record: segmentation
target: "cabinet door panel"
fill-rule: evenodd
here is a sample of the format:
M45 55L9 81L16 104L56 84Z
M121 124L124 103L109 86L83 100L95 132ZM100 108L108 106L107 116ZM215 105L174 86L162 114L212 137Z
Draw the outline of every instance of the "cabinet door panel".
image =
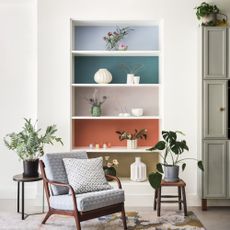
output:
M216 141L212 140L214 141L204 141L203 148L204 171L203 177L204 181L203 180L204 192L204 198L226 198L227 193L226 178L227 168L226 170L227 160L227 141Z
M203 100L203 105L204 111L203 115L204 123L203 121L204 127L204 138L227 138L227 81L223 80L206 80L204 81Z
M214 79L223 78L227 78L226 69L226 47L227 49L226 40L227 42L226 36L227 32L226 34L227 29L226 28L214 27L204 27L203 30L203 60L204 68L203 70L204 78L210 78Z

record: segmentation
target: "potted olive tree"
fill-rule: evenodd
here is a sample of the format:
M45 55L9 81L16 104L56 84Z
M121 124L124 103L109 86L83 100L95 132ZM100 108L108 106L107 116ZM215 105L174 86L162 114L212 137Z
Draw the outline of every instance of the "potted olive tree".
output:
M4 142L8 149L16 151L19 157L19 159L23 160L23 170L24 168L23 177L38 177L38 166L39 158L44 155L44 146L48 144L52 144L55 142L59 142L63 145L61 138L54 135L57 130L56 125L52 125L47 127L45 133L41 136L40 133L41 129L37 129L36 126L37 122L34 124L31 123L31 119L24 118L25 122L21 132L15 133L15 132L5 135Z
M146 139L147 137L147 129L142 129L138 131L136 128L134 133L133 133L126 131L117 131L115 132L119 135L119 139L120 141L127 140L127 148L129 149L133 149L137 148L137 140L140 139L144 139L142 138Z
M188 160L196 160L197 162L198 167L203 171L204 170L202 161L198 161L197 159L185 157L186 158L181 158L181 155L185 152L183 151L188 151L189 149L185 140L178 140L178 134L180 135L184 135L182 132L178 131L162 131L162 135L163 139L157 143L151 148L147 150L152 151L163 151L163 154L159 153L163 161L162 163L158 163L156 166L157 171L155 172L150 173L148 178L150 183L153 188L157 188L161 186L160 185L162 178L162 174L164 174L164 180L170 182L174 182L179 180L179 167L181 166L183 172L186 167L186 165L185 161Z
M196 15L198 20L201 20L202 24L202 25L215 26L217 23L217 13L218 15L220 11L219 9L216 5L205 3L207 2L202 2L199 6L195 7L196 11Z

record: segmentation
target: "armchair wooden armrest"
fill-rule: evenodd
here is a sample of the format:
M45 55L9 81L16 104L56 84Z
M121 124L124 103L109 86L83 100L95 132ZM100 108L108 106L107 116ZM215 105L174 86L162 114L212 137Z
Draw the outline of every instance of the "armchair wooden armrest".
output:
M68 187L71 192L71 194L75 196L75 193L73 187L69 184L61 182L55 181L50 180L46 178L43 178L47 183L53 185L63 187Z
M105 175L107 179L108 178L114 180L117 182L119 190L120 189L122 189L122 186L119 178L115 176L109 175Z

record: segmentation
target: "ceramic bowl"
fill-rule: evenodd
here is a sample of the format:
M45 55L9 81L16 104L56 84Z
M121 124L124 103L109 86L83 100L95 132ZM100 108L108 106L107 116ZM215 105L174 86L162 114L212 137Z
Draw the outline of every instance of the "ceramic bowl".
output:
M143 108L135 108L131 109L131 112L133 116L137 116L138 117L143 115Z

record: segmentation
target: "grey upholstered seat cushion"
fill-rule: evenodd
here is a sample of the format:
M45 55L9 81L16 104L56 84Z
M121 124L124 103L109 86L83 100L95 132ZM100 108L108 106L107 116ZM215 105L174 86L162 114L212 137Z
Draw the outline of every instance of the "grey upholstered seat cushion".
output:
M67 153L51 153L44 155L43 160L45 165L45 169L46 175L49 180L52 180L65 183L68 183L68 180L63 161L63 158L71 158L84 159L88 158L86 152L71 152ZM68 194L69 190L68 188L64 187L56 186L52 186L52 191L53 195L57 195Z
M111 189L109 190L105 190L101 191L93 192L78 194L76 195L77 205L78 211L84 212L104 207L111 205L120 203L124 202L124 191L120 189ZM70 195L61 195L57 196L51 196L50 199L50 206L55 209L66 210L73 210L73 203L72 196Z

